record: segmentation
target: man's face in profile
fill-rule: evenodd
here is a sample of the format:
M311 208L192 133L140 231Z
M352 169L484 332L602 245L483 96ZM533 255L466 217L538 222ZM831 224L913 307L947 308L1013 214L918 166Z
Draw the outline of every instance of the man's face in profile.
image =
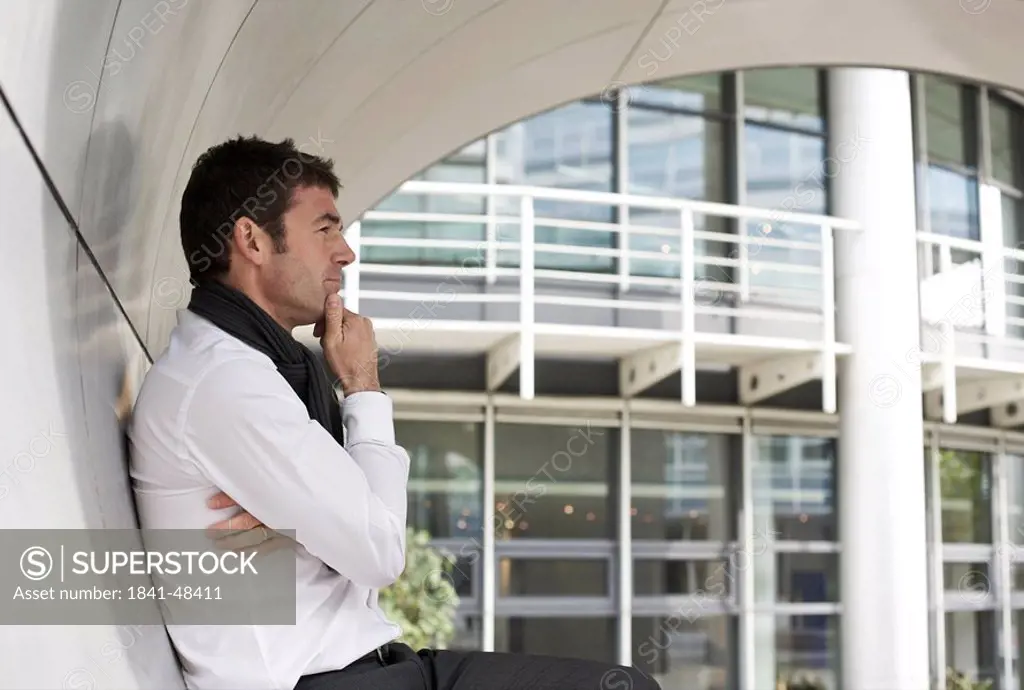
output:
M265 293L280 313L296 326L312 324L323 316L326 296L341 289L342 268L355 261L355 255L344 236L342 223L331 190L319 187L300 187L294 191L290 208L283 217L285 252L274 255L266 266L264 284Z

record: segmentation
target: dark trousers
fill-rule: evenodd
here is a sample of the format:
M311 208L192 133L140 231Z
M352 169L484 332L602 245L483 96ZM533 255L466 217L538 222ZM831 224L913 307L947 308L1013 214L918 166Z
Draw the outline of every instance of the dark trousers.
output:
M355 662L345 669L303 676L294 690L584 690L661 690L660 686L650 677L634 668L591 661L550 656L471 651L467 652L425 649L418 652L403 644L391 643L383 648L382 660L373 655Z

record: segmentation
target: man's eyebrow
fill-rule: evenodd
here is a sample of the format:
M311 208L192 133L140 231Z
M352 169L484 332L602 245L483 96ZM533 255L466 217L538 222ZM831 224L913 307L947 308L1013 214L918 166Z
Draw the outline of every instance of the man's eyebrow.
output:
M329 212L325 212L319 216L314 220L314 224L318 224L325 221L340 225L341 219L339 215Z

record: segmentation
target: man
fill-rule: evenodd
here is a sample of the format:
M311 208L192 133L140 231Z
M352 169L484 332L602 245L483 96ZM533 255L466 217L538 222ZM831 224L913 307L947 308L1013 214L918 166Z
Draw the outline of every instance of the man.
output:
M495 653L415 650L393 641L402 633L377 607L377 591L395 581L404 569L408 455L395 441L391 400L380 389L374 333L370 321L344 308L339 298L342 268L354 261L335 202L340 187L332 162L297 150L290 139L279 143L240 137L209 149L197 160L182 199L180 218L182 244L194 288L188 308L180 312L168 348L145 377L130 429L132 475L143 528L229 529L233 547L267 541L263 548L293 548L296 560L296 618L293 626L167 626L190 687L196 690L390 688L397 690L466 690L470 688L651 689L658 685L634 669L577 660ZM318 358L290 336L293 328L314 323L326 362L343 391L341 404ZM294 542L273 532L294 529Z

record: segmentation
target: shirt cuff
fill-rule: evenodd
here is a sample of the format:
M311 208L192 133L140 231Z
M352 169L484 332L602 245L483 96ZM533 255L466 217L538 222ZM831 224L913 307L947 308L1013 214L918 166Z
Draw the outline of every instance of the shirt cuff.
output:
M376 391L360 391L345 397L342 403L343 422L347 433L347 445L353 445L366 442L389 445L395 445L395 436L393 416L393 400L382 392Z

